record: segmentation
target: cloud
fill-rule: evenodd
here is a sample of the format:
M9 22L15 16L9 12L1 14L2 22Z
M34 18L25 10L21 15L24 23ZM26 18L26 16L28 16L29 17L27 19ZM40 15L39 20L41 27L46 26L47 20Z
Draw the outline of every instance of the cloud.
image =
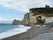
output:
M6 13L6 11L7 11L7 13L9 13L12 12L13 13L13 11L8 12L9 11L9 9L13 9L14 10L15 9L15 10L19 10L21 12L21 11L24 12L24 13L21 14L21 13L17 14L15 13L15 14L18 15L14 18L13 16L12 18L6 17L5 19L4 17L0 17L0 21L11 21L15 19L22 19L23 16L24 16L25 12L29 12L29 9L34 7L44 7L47 3L48 5L53 6L53 1L52 0L0 0L0 6L8 9L5 11L5 10L4 11L5 11L5 13ZM5 16L9 14L6 14ZM18 11L16 11L17 13ZM13 14L11 15L12 16ZM8 11L7 10L8 10ZM3 14L2 14L3 15ZM20 15L21 15L21 16ZM9 18L9 19L8 19Z
M0 17L0 21L13 21L13 19L3 18L5 17Z
M0 21L3 21L4 22L4 21L10 21L10 22L13 21L14 19L16 19L16 20L22 20L21 16L20 18L10 18L9 20L8 18L0 17ZM21 19L20 18L21 18Z
M0 21L7 21L7 19L2 17L0 17Z
M34 7L38 7L45 6L45 4L51 5L52 6L51 0L0 0L0 6L6 7L12 9L20 10L21 11L28 12L29 10L27 9Z

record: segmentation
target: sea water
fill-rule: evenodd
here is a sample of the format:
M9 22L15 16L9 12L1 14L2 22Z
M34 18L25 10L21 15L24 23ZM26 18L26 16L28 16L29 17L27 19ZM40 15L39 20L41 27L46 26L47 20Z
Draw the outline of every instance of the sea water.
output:
M18 34L25 32L32 27L27 27L23 25L18 25L6 24L0 24L0 39L10 37L8 36L12 36Z
M0 24L0 33L5 32L12 29L17 28L21 28L17 25L13 25L9 24Z

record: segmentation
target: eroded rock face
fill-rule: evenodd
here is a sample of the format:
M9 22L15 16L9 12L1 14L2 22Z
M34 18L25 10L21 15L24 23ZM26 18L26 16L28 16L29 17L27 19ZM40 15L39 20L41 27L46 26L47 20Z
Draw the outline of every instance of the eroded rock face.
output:
M29 25L30 21L29 17L29 13L27 13L24 15L24 19L22 20L24 25Z
M38 24L39 22L40 24L45 23L45 21L46 17L43 15L37 15L36 19Z
M41 24L41 23L45 23L45 21L46 17L44 15L38 14L40 15L34 15L33 17L33 14L27 13L24 15L24 19L22 21L18 20L14 19L16 20L13 20L13 24L16 25L20 24L21 26L21 24L26 25L34 25L38 23Z
M36 15L31 18L32 24L36 24L39 23L40 24L45 22L45 17L41 15Z
M23 18L22 22L16 21L18 20L13 21L13 24L19 24L20 23L26 25L33 25L39 23L44 23L47 17L53 17L53 8L47 5L45 7L37 8L33 8L29 9L29 13L26 13L24 16L24 20Z
M44 23L46 18L44 15L38 14L40 15L35 15L33 16L32 12L31 14L29 13L27 14L25 14L23 21L24 24L29 25L33 25L39 23Z

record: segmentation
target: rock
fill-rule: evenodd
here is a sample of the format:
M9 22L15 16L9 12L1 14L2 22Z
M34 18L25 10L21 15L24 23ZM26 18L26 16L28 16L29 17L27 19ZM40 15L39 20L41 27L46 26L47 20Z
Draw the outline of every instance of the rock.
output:
M14 19L12 24L15 25L20 25L21 23L21 21L19 20Z
M30 21L29 17L29 13L27 13L24 15L24 19L22 20L24 25L29 25Z

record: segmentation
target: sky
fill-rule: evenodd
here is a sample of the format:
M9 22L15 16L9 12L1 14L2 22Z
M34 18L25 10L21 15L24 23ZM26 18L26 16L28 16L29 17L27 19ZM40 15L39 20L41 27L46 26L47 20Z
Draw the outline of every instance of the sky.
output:
M0 20L1 24L3 22L12 22L14 19L21 20L24 18L24 14L25 14L30 11L28 10L31 8L41 7L45 7L46 4L52 7L53 7L53 0L0 0Z

